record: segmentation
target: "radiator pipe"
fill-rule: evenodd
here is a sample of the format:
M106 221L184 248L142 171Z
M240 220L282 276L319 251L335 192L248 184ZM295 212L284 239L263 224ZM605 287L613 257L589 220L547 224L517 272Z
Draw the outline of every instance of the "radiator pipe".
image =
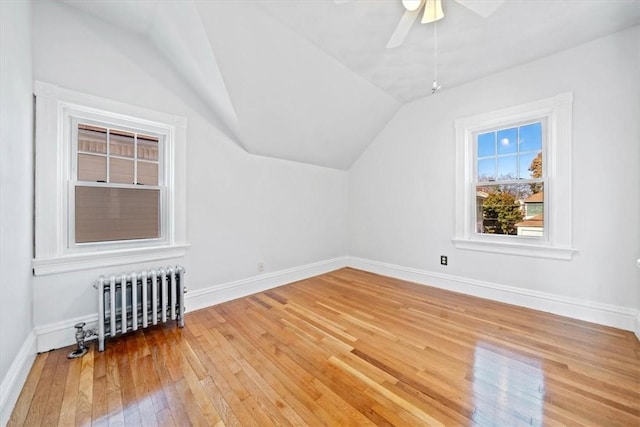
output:
M77 348L68 354L67 357L68 359L79 358L83 356L88 352L88 348L85 344L84 340L88 337L95 335L95 331L89 330L84 330L85 322L80 322L73 326L76 328L76 332L75 336L77 344Z

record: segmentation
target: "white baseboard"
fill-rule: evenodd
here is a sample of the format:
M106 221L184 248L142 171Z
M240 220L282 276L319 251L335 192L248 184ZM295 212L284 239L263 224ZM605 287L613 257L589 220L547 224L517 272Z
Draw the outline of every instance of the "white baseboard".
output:
M468 278L433 272L355 257L349 257L348 264L351 267L404 280L470 295L529 308L630 331L635 331L636 336L640 337L640 314L636 309L589 301L553 294L476 280Z
M185 297L185 304L187 312L196 310L253 294L290 283L336 270L347 265L347 257L341 257L288 269L265 274L249 278L188 292Z
M21 391L35 359L36 351L36 336L34 330L28 334L26 339L12 363L7 373L0 384L0 425L5 426L8 422Z
M188 292L185 296L185 305L187 312L192 311L273 288L279 286L335 270L346 266L347 256L332 259L284 270L264 274L249 278ZM37 352L43 352L75 344L75 332L74 325L80 322L86 322L86 328L95 330L97 326L97 313L96 313L35 327L35 333L37 337Z
M640 270L639 271L638 274L638 306L638 310L636 313L636 319L633 331L636 335L636 339L637 337L640 341ZM638 264L638 270L639 268L640 269L640 258L639 257L637 262Z
M213 286L188 292L185 297L186 313L200 309L329 272L347 266L375 273L471 295L552 313L568 317L631 331L640 339L640 312L633 309L594 302L471 279L396 265L354 257L340 257ZM75 335L74 324L85 321L87 329L96 329L97 314L92 314L37 327L34 334L37 338L36 351L42 352L75 344Z

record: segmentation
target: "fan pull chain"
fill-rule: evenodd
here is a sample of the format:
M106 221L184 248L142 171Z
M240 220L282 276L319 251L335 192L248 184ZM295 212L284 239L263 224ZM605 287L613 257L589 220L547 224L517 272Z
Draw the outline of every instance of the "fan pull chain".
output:
M439 90L441 89L441 85L437 83L437 22L433 21L434 35L434 67L433 74L434 78L431 91L433 95L434 94ZM435 8L435 1L434 3L434 10Z

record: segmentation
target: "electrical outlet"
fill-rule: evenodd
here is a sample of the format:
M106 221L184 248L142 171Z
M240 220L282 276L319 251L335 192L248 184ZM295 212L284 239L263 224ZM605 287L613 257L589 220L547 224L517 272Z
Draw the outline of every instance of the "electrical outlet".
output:
M440 257L440 261L441 265L448 265L448 257L444 255L441 255Z
M263 272L265 267L265 266L264 262L260 261L261 262L258 262L257 266L258 272Z

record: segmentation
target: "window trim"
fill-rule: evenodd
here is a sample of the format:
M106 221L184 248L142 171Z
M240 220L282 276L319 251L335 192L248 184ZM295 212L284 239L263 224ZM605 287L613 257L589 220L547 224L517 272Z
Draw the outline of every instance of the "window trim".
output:
M455 234L452 242L457 249L565 260L570 260L577 250L571 247L571 169L572 115L573 93L567 92L548 98L508 108L455 120L456 136ZM541 119L546 121L546 146L543 147L545 158L545 237L506 236L475 233L475 157L474 134L493 128L507 127L513 124Z
M35 218L34 275L43 275L183 257L188 247L186 240L186 212L184 206L186 198L186 118L163 113L58 87L52 84L36 81L34 85L36 100ZM135 128L165 135L164 147L165 211L162 220L165 233L162 238L93 244L76 244L70 240L71 236L70 189L76 184L73 170L72 117L108 124L115 127Z

